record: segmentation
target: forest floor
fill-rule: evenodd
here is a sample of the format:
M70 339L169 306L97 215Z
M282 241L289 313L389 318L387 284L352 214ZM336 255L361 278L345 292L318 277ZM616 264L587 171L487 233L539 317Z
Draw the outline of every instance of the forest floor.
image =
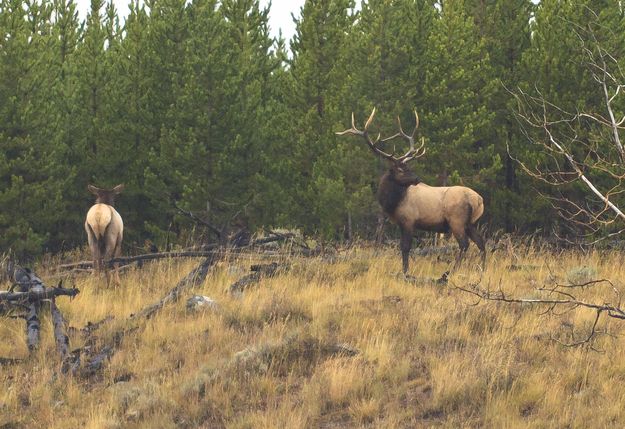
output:
M66 283L82 290L75 299L58 298L58 305L71 326L79 328L112 315L116 317L95 332L95 348L111 343L115 332L126 332L115 352L98 373L83 377L61 374L49 316L42 320L41 347L22 363L0 366L0 428L255 428L576 427L623 427L625 423L625 369L623 328L625 323L602 313L591 341L575 348L562 345L586 338L598 313L585 308L550 308L544 305L482 301L456 287L500 288L513 297L548 297L540 288L607 278L620 293L625 293L623 255L618 252L554 252L526 243L493 251L484 274L476 267L479 258L474 248L460 270L445 285L434 282L447 268L455 253L412 257L410 272L417 279L407 282L400 274L400 255L396 247L380 249L362 245L339 251L332 256L275 258L288 268L234 296L226 291L232 283L249 273L250 265L275 259L259 253L246 253L216 263L203 283L150 318L129 321L128 316L159 299L199 263L199 259L160 261L124 271L121 286L107 288L104 281L82 273ZM23 319L0 319L0 357L28 357ZM606 282L568 290L586 302L619 304L613 288ZM186 299L194 294L212 297L219 305L196 311L186 310ZM50 263L35 267L37 274L50 286L59 280ZM84 336L74 332L70 337L72 349L84 346Z

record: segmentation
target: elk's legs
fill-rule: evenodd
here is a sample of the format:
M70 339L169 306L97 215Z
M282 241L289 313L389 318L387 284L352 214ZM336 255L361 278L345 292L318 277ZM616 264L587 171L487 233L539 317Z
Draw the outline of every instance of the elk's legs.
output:
M454 265L452 269L452 271L454 271L459 268L460 265L469 246L469 240L466 235L455 235L455 237L458 243L460 249Z
M479 249L481 253L481 263L482 269L485 269L486 259L486 255L485 242L483 238L479 233L475 225L471 225L467 230L467 233L470 239L476 244Z
M121 283L119 275L119 264L120 263L116 262L113 264L113 268L115 273L115 283L118 287ZM121 238L117 241L116 246L113 255L114 258L118 258L121 254Z
M409 256L412 244L412 238L413 240L412 232L402 229L401 234L400 243L400 247L402 255L402 264L403 274L406 275L408 270L409 264Z

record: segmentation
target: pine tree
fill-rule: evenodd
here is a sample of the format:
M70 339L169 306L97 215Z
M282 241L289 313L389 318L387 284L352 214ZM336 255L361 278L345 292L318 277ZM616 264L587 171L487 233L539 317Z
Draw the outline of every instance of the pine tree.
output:
M545 100L547 108L546 115L549 121L568 120L579 112L607 117L605 94L597 78L599 69L588 54L598 58L600 48L622 63L624 25L622 8L616 2L588 0L581 2L567 2L552 0L541 2L537 7L532 29L532 44L523 57L523 64L526 78L518 90ZM603 143L612 141L611 131L606 133L601 123L582 120L556 123L550 131L566 145L573 158L582 163L595 185L604 190L614 187L613 176L605 173L604 166L594 168L596 164L613 158L613 145ZM541 144L531 145L530 140L539 143L544 141L544 131L526 128L529 138L526 144L517 148L517 156L528 165L539 165L542 170L555 167L555 159L543 150ZM573 181L568 184L560 186L555 190L541 183L535 184L543 194L554 194L561 200L569 200L584 207L593 205L592 198L588 200L588 191L582 183ZM570 224L556 220L549 223L543 221L541 226L551 229L560 228L569 228ZM557 166L557 170L565 170L571 166L565 162ZM616 99L615 109L623 111Z
M530 23L535 5L529 0L516 0L503 2L491 0L471 0L466 2L467 11L473 18L478 32L485 45L496 82L487 104L489 110L495 114L492 125L492 134L488 137L495 145L495 151L502 161L502 167L490 185L489 211L490 223L491 228L503 228L507 231L528 227L531 223L544 218L545 203L540 201L535 204L528 205L523 193L532 192L531 186L526 177L517 175L517 164L508 154L508 148L516 153L518 148L524 144L525 138L512 114L513 102L510 93L522 82L524 70L521 60L524 53L530 46ZM518 210L523 205L525 210Z
M309 0L304 4L291 46L293 54L290 69L293 80L291 112L292 146L288 154L292 161L292 196L299 204L292 208L292 218L312 230L317 230L329 237L338 237L347 219L345 182L341 172L342 156L334 134L345 114L333 101L333 97L343 85L347 73L342 60L348 31L352 27L355 16L352 12L354 5L352 0L335 0L327 1Z
M375 105L377 112L374 127L387 135L396 133L396 118L399 114L405 119L404 126L415 122L412 112L416 107L422 114L429 38L437 12L432 1L423 0L375 0L363 4L357 20L349 35L343 52L346 75L345 83L335 100L342 114L342 127L349 123L349 112L354 111L361 125ZM387 167L386 162L372 156L369 149L351 139L343 138L337 142L343 152L344 164L340 166L344 176L346 190L345 195L353 230L370 237L377 219L381 212L374 197L377 178Z
M56 250L59 243L56 231L57 222L64 216L62 195L66 185L67 171L64 164L60 163L63 148L55 145L49 122L54 119L56 113L51 89L57 76L53 63L53 38L51 28L52 5L48 2L24 2L9 0L0 2L0 30L5 35L0 50L0 120L0 143L2 150L0 157L0 203L3 209L0 219L0 228L3 232L0 243L3 248L10 248L20 256L33 256L45 250Z
M463 0L448 1L444 3L440 16L435 22L429 41L429 64L426 74L425 97L425 113L422 117L422 126L429 150L425 172L431 177L440 176L440 184L469 184L488 199L489 183L493 185L494 177L501 167L501 159L495 150L493 125L494 115L489 108L489 102L494 92L496 84L485 43L480 37L472 17L468 15Z

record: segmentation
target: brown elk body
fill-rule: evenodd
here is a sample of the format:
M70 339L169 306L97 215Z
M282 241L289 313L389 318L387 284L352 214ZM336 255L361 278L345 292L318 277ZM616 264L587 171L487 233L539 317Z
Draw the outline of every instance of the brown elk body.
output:
M100 189L89 184L88 190L97 197L95 203L89 210L86 217L85 225L85 229L87 233L89 246L92 254L94 266L94 270L97 275L102 271L106 273L107 286L110 282L110 274L108 268L108 260L120 256L123 236L123 222L121 217L114 207L114 199L123 189L124 185L119 185L110 190ZM114 264L115 283L120 284L118 269L118 264Z
M377 195L378 201L389 218L400 227L401 232L400 247L402 255L403 273L407 273L409 265L409 255L416 230L439 232L451 232L458 242L460 249L454 268L459 266L471 240L478 246L482 255L482 267L485 263L485 242L475 225L484 212L483 199L478 193L467 187L461 186L453 186L435 187L422 183L406 163L425 154L424 141L415 149L414 136L419 124L418 117L415 111L416 126L411 135L404 133L398 118L399 132L389 138L372 141L367 132L375 114L375 108L366 123L363 131L356 129L352 114L352 128L336 134L342 135L349 134L363 137L368 146L378 155L390 161L390 168L380 179ZM410 148L406 154L400 157L396 157L381 150L377 145L380 141L385 142L400 137L410 142Z

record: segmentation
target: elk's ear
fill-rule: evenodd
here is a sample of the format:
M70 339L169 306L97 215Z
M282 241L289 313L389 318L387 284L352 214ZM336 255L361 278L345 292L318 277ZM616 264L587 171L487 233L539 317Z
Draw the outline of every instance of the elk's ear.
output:
M112 191L116 194L120 194L124 189L125 185L124 184L120 184L120 185L115 186Z
M87 188L89 192L95 195L98 195L98 192L101 190L96 187L90 184L89 184Z

